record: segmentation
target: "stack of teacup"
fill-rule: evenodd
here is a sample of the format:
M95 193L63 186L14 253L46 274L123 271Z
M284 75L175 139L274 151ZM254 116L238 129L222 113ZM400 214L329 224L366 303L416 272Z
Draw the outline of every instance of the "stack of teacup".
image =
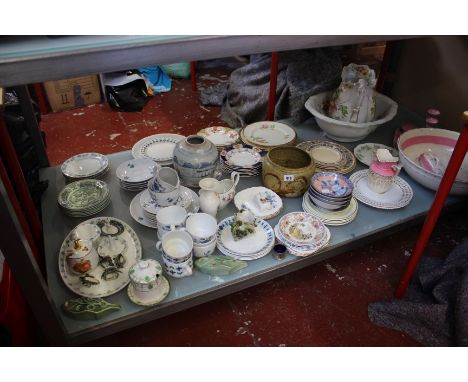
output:
M313 205L323 210L332 211L342 210L348 207L352 198L353 184L349 179L340 173L332 172L319 172L312 176L309 188L308 189L308 196Z
M171 276L179 278L191 275L193 267L193 255L196 257L202 257L210 255L215 251L216 243L217 221L211 215L204 213L187 213L185 209L179 206L169 206L159 210L157 214L158 237L160 241L156 243L156 247L161 253L166 272Z
M159 206L163 207L175 204L179 198L180 192L180 180L177 171L169 167L163 167L156 169L154 176L148 183L148 189L151 196Z

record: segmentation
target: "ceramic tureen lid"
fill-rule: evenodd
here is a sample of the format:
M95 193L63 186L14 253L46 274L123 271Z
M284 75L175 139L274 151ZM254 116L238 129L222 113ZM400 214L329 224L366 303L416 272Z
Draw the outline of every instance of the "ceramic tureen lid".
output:
M156 280L162 275L162 268L159 262L150 258L145 260L140 260L130 268L129 273L130 279L134 282L142 284L146 284Z

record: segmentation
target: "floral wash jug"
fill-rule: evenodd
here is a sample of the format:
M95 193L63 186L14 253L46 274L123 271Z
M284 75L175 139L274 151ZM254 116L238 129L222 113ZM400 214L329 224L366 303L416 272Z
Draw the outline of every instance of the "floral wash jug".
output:
M328 114L331 118L342 121L356 123L365 123L375 120L375 101L374 88L376 84L375 72L366 65L358 65L353 63L343 68L342 75L342 82L329 101L328 108Z

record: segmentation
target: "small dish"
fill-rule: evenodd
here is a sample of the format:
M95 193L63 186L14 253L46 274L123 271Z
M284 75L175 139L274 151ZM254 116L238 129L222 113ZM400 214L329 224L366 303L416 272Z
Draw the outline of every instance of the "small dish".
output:
M251 187L241 191L235 195L234 200L235 207L239 210L245 208L249 210L258 218L266 220L270 219L278 215L283 210L283 203L281 197L271 190L264 187Z
M312 176L311 183L311 187L316 191L326 196L342 198L349 196L353 190L353 183L346 177L338 173L330 172L320 172Z

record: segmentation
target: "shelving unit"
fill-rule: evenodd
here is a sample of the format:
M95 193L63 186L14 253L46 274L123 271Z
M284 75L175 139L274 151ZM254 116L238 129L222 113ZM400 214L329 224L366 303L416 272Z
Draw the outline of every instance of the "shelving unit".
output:
M251 263L249 267L237 274L216 281L203 274L179 280L171 280L172 289L168 299L159 306L145 309L131 304L124 290L107 299L122 304L122 311L95 322L83 322L71 320L62 314L60 307L64 300L73 296L62 283L57 268L57 253L63 238L80 220L68 218L61 214L56 204L56 196L64 181L58 167L42 169L42 179L49 179L50 185L43 199L43 220L47 274L47 284L33 259L32 252L4 185L0 182L0 211L4 226L4 234L0 239L0 247L11 267L48 341L53 344L86 342L190 307L234 292L313 264L385 235L392 233L418 221L425 215L431 205L434 193L420 186L403 174L415 191L413 202L406 208L390 212L377 210L360 204L358 218L348 226L332 229L332 242L320 255L302 259L288 257L282 262L276 262L269 256ZM160 64L256 53L399 39L404 37L376 36L129 36L76 36L51 39L45 37L29 38L14 38L0 42L0 86L14 86L81 75L125 69L151 64ZM123 219L134 228L142 241L144 257L159 258L153 249L154 231L139 225L129 216L128 207L133 194L120 190L112 172L106 179L112 187L112 205L101 214ZM419 117L401 108L396 118L367 138L366 141L390 143L394 129L404 122L423 123ZM324 137L312 119L305 124L296 127L300 140ZM112 167L129 158L130 152L109 155ZM285 211L300 210L300 198L285 200ZM259 184L261 179L243 179L237 190ZM232 214L234 206L230 206L220 213L220 218ZM453 203L458 200L453 198L447 202ZM356 144L346 144L349 149Z

